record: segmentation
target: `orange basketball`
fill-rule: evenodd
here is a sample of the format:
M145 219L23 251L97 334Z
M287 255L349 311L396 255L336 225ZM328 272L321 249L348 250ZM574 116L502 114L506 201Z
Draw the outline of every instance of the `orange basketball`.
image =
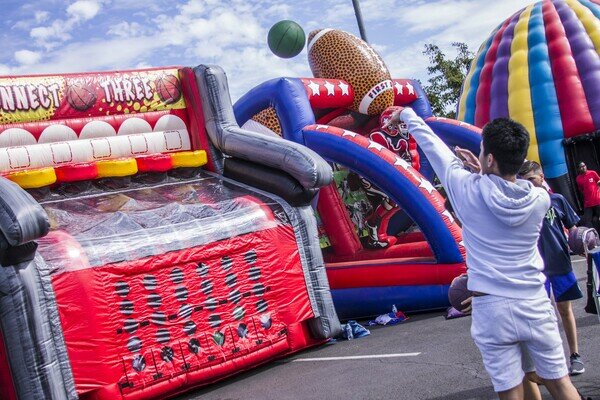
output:
M351 109L360 113L370 115L378 115L388 107L393 105L394 95L390 73L382 59L370 45L353 35L343 31L331 29L313 30L308 36L308 57L311 70L316 78L339 79L347 81L354 89L355 97Z

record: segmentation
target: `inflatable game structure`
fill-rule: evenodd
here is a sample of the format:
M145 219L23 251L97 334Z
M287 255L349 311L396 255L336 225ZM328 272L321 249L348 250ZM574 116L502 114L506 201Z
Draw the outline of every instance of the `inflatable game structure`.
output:
M575 180L576 172L575 164L582 160L593 170L600 170L600 145L598 133L600 129L600 13L600 3L596 0L543 0L524 8L500 24L481 46L473 61L464 84L457 112L458 119L482 128L489 120L499 117L510 117L522 123L531 134L531 145L527 158L541 163L546 178L553 190L562 194L576 207L581 205Z
M365 317L387 312L395 305L403 311L418 311L448 307L448 287L453 278L465 271L465 259L460 228L433 184L434 174L425 157L420 153L414 140L406 130L385 131L381 127L389 115L384 112L389 106L411 106L449 146L459 145L479 154L480 129L462 122L434 117L425 94L418 81L410 79L392 79L383 60L367 43L346 32L323 28L308 35L308 59L315 78L277 78L263 83L251 90L235 103L234 108L237 121L243 128L261 133L266 137L283 138L310 148L332 164L336 181L321 189L315 202L326 269L336 309L341 319Z
M224 71L214 66L176 67L113 72L0 78L0 240L0 399L138 399L165 398L321 342L341 332L332 302L310 202L319 187L328 185L332 178L330 166L309 149L292 142L241 130L235 122ZM255 180L268 182L264 189L285 195L289 202L252 186ZM229 177L225 165L243 165L243 171Z

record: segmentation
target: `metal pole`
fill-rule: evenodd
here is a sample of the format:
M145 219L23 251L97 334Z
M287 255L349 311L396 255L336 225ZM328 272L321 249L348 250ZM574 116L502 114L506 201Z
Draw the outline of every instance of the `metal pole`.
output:
M359 0L353 0L353 5L358 25L361 38L366 42L368 42L363 22L362 15L360 7Z

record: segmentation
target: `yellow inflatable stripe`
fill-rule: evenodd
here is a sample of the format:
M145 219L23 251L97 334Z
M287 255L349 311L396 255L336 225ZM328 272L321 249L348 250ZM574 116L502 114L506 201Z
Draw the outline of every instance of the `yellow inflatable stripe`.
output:
M172 158L173 162L173 168L190 167L199 167L207 163L207 158L206 151L202 150L197 150L195 151L187 151L172 153L170 154Z
M133 175L138 172L137 161L133 158L123 158L125 159L108 160L100 161L96 162L98 170L98 178L115 177L121 177Z
M571 0L566 0L567 5L574 11L579 19L582 23L587 33L592 41L597 52L600 54L600 21L592 12L592 11L577 1Z
M530 135L530 145L526 159L539 162L539 156L533 111L529 78L528 55L528 25L533 5L529 5L520 16L515 28L514 36L511 46L511 55L508 66L509 70L508 87L508 108L510 117L524 125Z
M56 182L57 178L53 167L39 169L15 172L7 174L6 177L20 186L25 189L33 189L51 185Z

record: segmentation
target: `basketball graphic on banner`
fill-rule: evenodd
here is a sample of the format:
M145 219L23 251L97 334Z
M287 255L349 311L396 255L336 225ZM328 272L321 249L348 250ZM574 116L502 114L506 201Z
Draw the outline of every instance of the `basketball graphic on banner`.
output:
M161 76L155 80L155 84L156 90L161 100L166 104L171 104L177 102L181 96L181 92L180 83L177 77L169 74Z
M80 111L84 111L88 109L93 106L97 99L94 87L82 81L76 81L69 83L66 92L66 97L69 104L73 109Z

